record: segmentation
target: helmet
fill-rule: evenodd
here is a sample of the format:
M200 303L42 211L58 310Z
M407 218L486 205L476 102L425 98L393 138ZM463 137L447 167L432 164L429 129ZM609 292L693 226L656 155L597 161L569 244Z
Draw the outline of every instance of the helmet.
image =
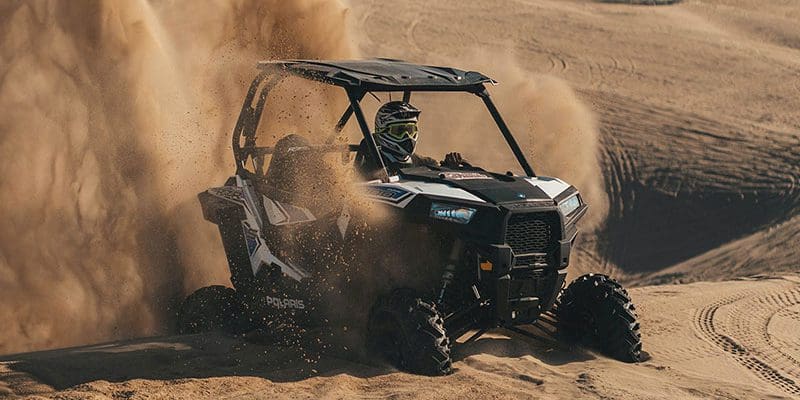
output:
M414 151L417 139L418 128L417 127L418 117L421 111L408 103L400 101L393 101L382 105L375 115L375 135L377 143L381 146L382 156L389 162L395 162L408 163Z

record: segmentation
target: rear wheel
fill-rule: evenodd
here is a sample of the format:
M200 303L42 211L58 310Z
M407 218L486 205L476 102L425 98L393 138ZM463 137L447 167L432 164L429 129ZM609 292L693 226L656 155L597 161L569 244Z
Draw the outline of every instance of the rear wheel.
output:
M641 350L642 346L638 318L634 306L628 293L619 283L607 276L598 274L588 274L578 278L562 291L554 311L558 324L558 335L564 338L597 348L607 355L625 362L636 362L641 360Z
M371 349L379 352L393 364L401 369L414 373L426 375L445 375L451 373L450 342L445 332L443 319L432 303L423 301L412 289L397 289L387 296L381 298L371 309L368 324L368 335Z
M177 319L179 333L184 334L200 333L220 329L235 333L241 331L243 316L243 309L234 289L219 285L200 288L185 299L178 312Z

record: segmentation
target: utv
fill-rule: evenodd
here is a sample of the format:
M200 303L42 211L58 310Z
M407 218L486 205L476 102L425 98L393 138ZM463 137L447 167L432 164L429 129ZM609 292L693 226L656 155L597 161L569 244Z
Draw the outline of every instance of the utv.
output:
M239 332L261 329L288 336L311 325L329 324L357 313L359 304L365 304L366 342L399 368L419 374L440 375L451 372L450 348L471 331L470 342L492 328L505 328L528 336L532 333L519 327L548 326L554 335L592 346L619 360L634 362L640 359L641 345L637 315L628 293L610 277L594 274L582 276L563 289L578 223L588 209L576 188L556 178L536 176L484 86L497 83L481 73L383 59L351 61L322 61L300 60L258 63L259 73L250 86L232 137L237 172L223 185L198 194L205 219L218 226L229 265L233 287L212 286L199 289L185 300L178 313L178 329L185 334L219 328ZM366 94L394 92L408 102L413 92L463 92L480 97L524 174L490 172L468 164L455 168L430 166L403 169L390 177L360 103ZM285 136L273 148L256 145L256 133L268 95L279 82L291 76L343 88L350 102L328 139L316 145L297 135ZM361 199L338 195L320 155L341 153L344 163L359 145L335 143L335 139L353 115L371 156L380 161L384 173L376 180L352 183L361 188ZM385 208L389 225L406 225L403 231L415 233L399 245L385 239L395 234L383 231L370 239L370 219L357 220L357 209L366 202ZM410 259L426 259L418 269L386 262L380 255L400 252L416 239ZM356 256L367 249L368 257Z

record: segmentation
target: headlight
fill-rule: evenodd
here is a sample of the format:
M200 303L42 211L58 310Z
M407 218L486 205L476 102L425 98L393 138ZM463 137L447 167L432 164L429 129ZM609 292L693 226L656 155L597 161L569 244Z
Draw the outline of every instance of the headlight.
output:
M576 193L557 205L564 216L568 216L569 215L578 209L581 204L580 196Z
M430 211L430 216L439 219L462 224L466 224L470 222L476 212L476 209L461 206L438 203L432 203Z

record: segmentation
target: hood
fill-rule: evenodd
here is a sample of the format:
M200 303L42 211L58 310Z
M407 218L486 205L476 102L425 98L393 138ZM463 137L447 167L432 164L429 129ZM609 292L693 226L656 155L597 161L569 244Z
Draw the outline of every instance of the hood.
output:
M444 168L440 170L433 170L429 168L421 167L401 170L401 180L420 181L445 185L463 190L484 201L496 204L526 202L552 202L561 194L570 188L570 185L556 178L542 177L521 177L495 174L483 171L452 170Z

